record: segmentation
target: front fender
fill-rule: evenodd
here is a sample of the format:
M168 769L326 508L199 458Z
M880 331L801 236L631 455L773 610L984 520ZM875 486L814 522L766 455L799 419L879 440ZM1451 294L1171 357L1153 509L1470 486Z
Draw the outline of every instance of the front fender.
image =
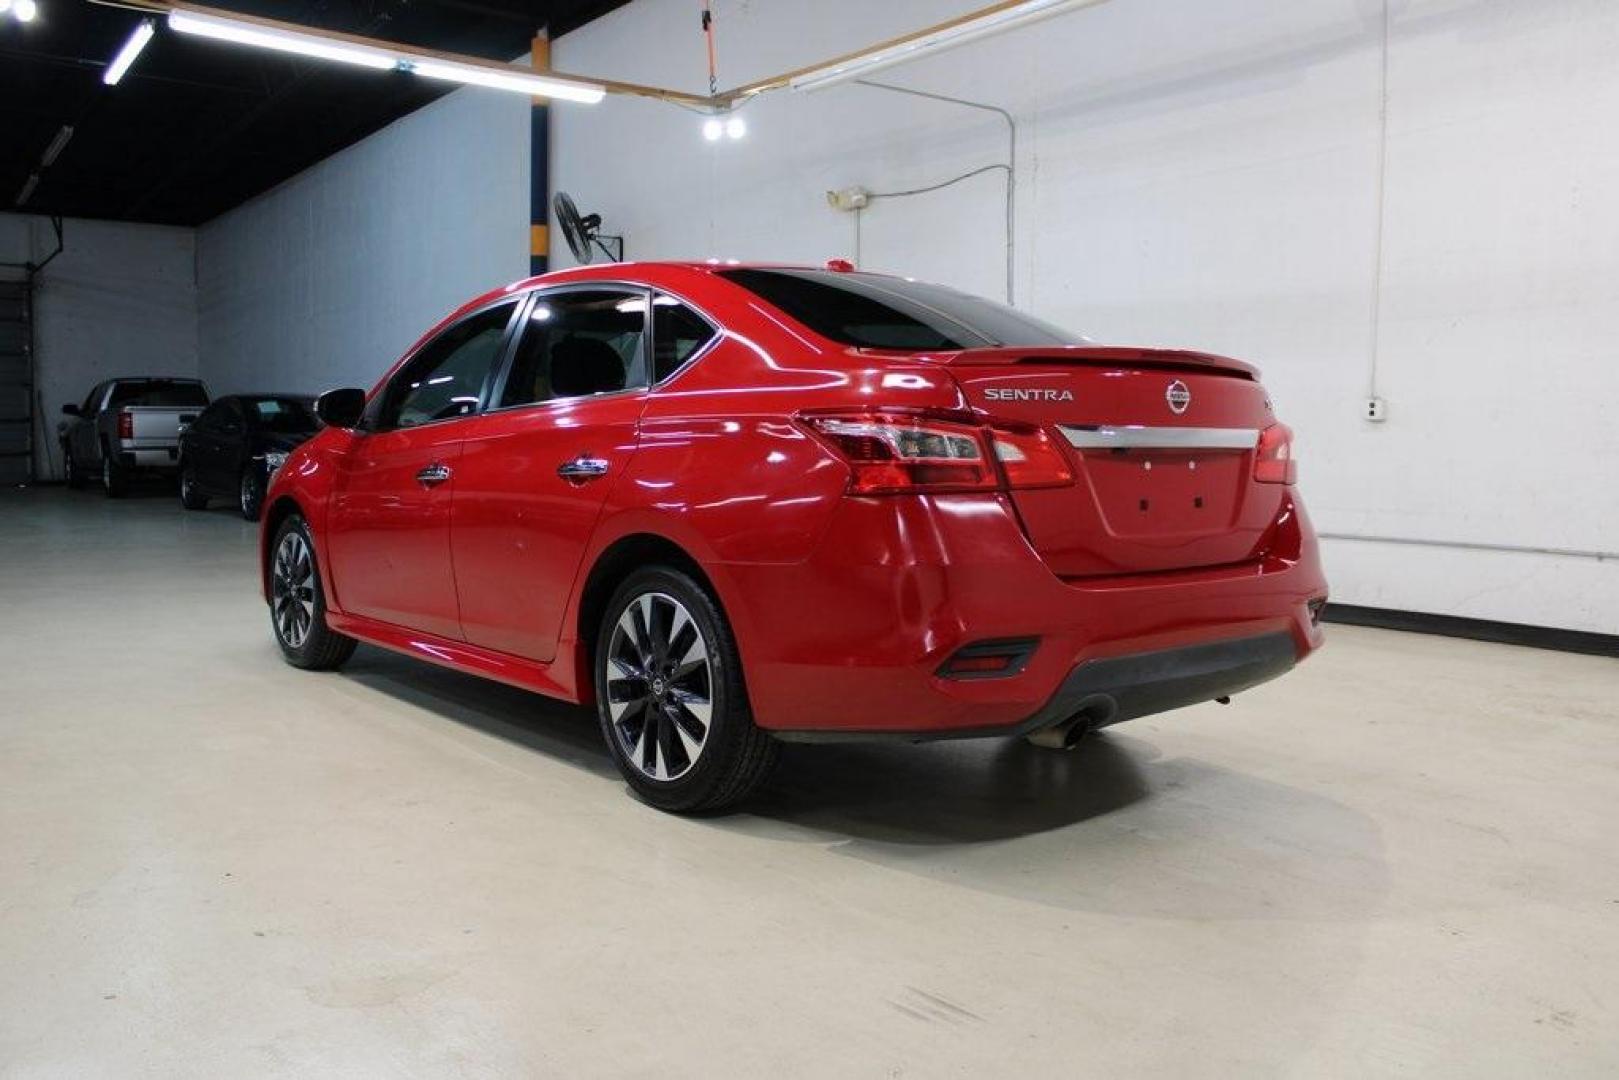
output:
M337 460L347 449L354 436L339 429L326 429L293 451L272 479L265 496L259 542L261 596L268 602L271 549L276 531L289 511L302 515L309 526L328 610L342 614L325 549L327 512L333 487Z

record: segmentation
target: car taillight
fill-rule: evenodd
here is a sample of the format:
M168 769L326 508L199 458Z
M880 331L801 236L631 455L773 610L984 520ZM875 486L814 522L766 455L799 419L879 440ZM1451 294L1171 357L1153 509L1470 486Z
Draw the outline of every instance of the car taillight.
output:
M118 415L118 434L121 439L129 439L134 437L133 424L133 417L131 413L127 411L121 411Z
M1291 485L1296 483L1297 474L1296 461L1293 454L1293 436L1290 428L1283 424L1277 423L1261 431L1256 452L1254 479L1259 482Z
M845 415L808 415L801 420L849 464L853 473L849 490L860 495L937 490L985 490L999 488L1002 474L1009 488L1025 488L1072 484L1073 470L1051 439L1038 428L986 426L966 421L902 413L875 412ZM986 445L993 448L993 461L986 452Z
M877 494L919 490L975 490L997 487L996 475L985 454L978 428L973 425L898 414L870 414L804 417L804 423L852 467L851 493Z
M996 456L1011 488L1062 486L1073 482L1073 472L1063 454L1042 429L1017 430L997 427L990 430Z

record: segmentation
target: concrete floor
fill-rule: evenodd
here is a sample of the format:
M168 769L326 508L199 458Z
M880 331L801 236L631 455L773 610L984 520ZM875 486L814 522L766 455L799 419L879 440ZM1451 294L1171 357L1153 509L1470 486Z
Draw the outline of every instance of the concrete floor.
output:
M629 798L584 711L363 648L343 674L308 675L281 663L253 587L253 528L223 511L188 515L163 493L110 504L97 494L42 490L0 495L0 1070L6 1076L1076 1076L1615 1076L1619 1064L1619 665L1608 660L1353 628L1333 628L1329 649L1292 675L1237 699L1131 723L1067 756L996 741L914 747L790 747L769 794L747 813L703 822L662 816Z

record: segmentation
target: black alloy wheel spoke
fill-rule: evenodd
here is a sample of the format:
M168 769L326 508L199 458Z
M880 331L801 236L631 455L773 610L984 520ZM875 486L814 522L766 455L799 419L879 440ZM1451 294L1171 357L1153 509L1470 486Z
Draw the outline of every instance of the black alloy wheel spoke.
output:
M604 663L608 716L624 756L642 774L658 782L679 779L699 762L712 724L712 673L709 652L700 627L682 602L664 592L647 592L634 597L624 606L614 627Z

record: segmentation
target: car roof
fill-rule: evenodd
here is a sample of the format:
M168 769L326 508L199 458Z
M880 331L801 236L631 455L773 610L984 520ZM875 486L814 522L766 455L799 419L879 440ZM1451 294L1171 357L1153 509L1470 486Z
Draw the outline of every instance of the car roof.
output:
M745 261L733 259L708 258L699 260L649 260L585 264L551 271L514 282L495 293L526 289L553 280L560 282L577 278L614 277L639 271L678 270L712 273L737 270L781 270L865 273L874 276L896 276L863 270L850 264L847 270L827 265L784 261Z
M400 363L441 330L486 306L542 286L592 282L617 283L626 278L665 279L673 272L676 276L687 275L690 284L695 285L702 279L722 272L746 269L808 271L835 273L856 273L870 277L899 277L848 267L789 262L749 261L710 258L701 260L652 260L597 263L574 266L520 279L486 292L468 301L425 330L405 352ZM670 287L647 280L647 287ZM389 370L389 377L397 368L397 364Z
M438 326L443 326L483 306L496 302L502 297L550 284L567 284L572 282L609 281L646 274L671 271L707 275L742 269L812 271L858 273L869 276L897 277L858 269L836 270L826 265L786 262L747 261L711 258L700 260L654 260L596 263L568 267L521 279L491 290L469 301L445 318Z

